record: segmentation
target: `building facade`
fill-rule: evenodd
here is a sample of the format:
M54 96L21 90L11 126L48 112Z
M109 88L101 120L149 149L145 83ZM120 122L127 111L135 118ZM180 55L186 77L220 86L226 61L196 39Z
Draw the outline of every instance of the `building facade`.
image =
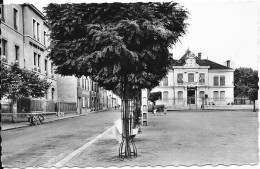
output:
M161 98L155 104L163 104L170 109L198 109L205 105L226 105L234 103L234 86L233 82L234 78L234 70L230 68L230 61L227 61L227 65L221 65L210 60L201 58L201 52L197 56L188 50L180 60L174 60L174 65L165 78L161 81L159 86L155 87L151 92L161 92Z
M58 75L58 100L62 102L66 102L75 103L77 104L77 110L79 114L105 109L108 107L107 95L107 91L100 87L88 77L83 76L80 78L78 78L74 76L62 76Z
M51 86L46 94L45 99L50 100L57 101L57 78L53 71L53 66L51 61L47 57L48 52L46 47L50 44L47 38L48 31L48 27L45 21L43 14L36 8L30 4L9 4L7 5L1 5L1 12L2 16L1 23L1 61L8 65L11 65L11 63L15 62L19 63L20 68L24 68L29 69L40 75L40 78L47 78L48 81L51 82Z

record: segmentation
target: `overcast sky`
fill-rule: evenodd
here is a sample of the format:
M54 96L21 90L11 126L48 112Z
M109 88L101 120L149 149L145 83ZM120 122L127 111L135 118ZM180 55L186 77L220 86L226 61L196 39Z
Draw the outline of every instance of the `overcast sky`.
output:
M207 0L195 0L191 1L185 0L175 0L187 9L190 13L187 23L189 24L186 35L180 38L180 42L173 46L172 51L174 59L179 59L184 54L185 50L189 48L194 54L201 52L202 54L202 58L206 59L207 58L218 63L222 64L227 60L231 60L234 64L235 67L250 67L254 69L258 69L259 63L259 46L258 42L259 38L259 4L257 0L245 1L239 1L217 0L219 1ZM46 0L42 1L28 0L8 0L8 3L17 3L28 2L34 4L42 12L42 7L51 2L55 3L76 2L74 3L85 2L103 2L100 0L75 0L71 1L65 0ZM102 1L104 2L115 2L117 1Z

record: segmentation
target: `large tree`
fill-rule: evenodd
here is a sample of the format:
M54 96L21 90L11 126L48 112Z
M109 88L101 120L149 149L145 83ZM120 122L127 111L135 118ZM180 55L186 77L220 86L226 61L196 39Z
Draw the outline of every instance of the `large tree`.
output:
M149 93L148 100L151 101L155 106L155 102L160 98L161 98L162 93L160 92L151 92L153 93Z
M177 3L119 3L87 4L84 3L80 4L49 4L45 9L46 16L51 32L50 36L51 40L51 50L49 57L57 67L56 72L63 75L89 76L101 86L108 90L119 90L121 98L125 101L125 108L123 124L123 134L126 139L125 157L130 157L129 136L129 127L128 120L129 116L128 105L129 96L134 96L133 91L157 86L159 82L166 74L172 63L172 59L169 55L168 48L177 42L180 36L185 35L186 27L187 11Z
M50 86L51 84L45 79L41 79L38 74L32 71L23 68L19 68L19 64L15 63L9 66L2 63L1 64L1 99L4 98L11 99L11 103L12 121L15 122L17 117L17 100L23 98L28 98L32 97L34 98L43 97Z
M235 87L234 92L234 96L237 97L249 97L248 92L251 88L251 86L258 86L258 71L251 68L240 67L240 68L235 69L234 74L234 85Z

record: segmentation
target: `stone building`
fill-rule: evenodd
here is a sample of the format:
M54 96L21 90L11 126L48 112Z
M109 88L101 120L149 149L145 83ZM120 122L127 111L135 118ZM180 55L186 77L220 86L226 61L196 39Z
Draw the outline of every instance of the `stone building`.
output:
M25 68L34 71L39 74L41 78L47 78L52 85L46 94L45 99L50 100L57 101L57 80L56 76L53 71L52 62L46 57L48 52L47 47L49 43L47 37L48 31L48 27L43 14L34 6L30 4L10 4L6 5L1 5L1 12L2 16L1 23L1 61L9 65L13 62L17 62L21 68Z
M155 104L163 104L170 109L196 109L200 108L204 105L224 105L231 104L234 100L234 86L233 82L234 78L234 70L230 68L230 61L227 61L227 65L223 65L219 64L207 59L201 59L201 52L197 56L191 52L192 51L187 50L183 57L178 60L174 60L174 65L165 78L161 81L159 86L155 87L151 92L161 92L161 98Z

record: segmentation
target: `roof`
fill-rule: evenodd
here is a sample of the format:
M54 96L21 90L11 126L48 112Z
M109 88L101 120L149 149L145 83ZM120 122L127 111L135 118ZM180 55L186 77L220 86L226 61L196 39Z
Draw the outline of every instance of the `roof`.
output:
M174 60L173 65L174 66L183 66L185 63L186 58L191 56L195 58L197 64L201 66L210 66L209 70L210 69L232 69L228 67L217 63L207 59L201 59L194 54L188 49L182 57L178 60Z

